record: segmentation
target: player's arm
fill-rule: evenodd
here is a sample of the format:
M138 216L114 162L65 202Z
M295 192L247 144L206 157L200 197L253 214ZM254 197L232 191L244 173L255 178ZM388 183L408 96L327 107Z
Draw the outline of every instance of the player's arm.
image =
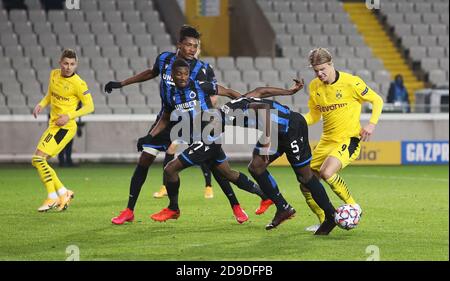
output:
M37 115L40 114L45 107L50 103L51 98L49 92L47 92L46 96L36 105L33 111L33 114L34 118L37 118Z
M56 120L56 125L59 126L63 126L69 121L88 114L93 112L94 110L94 103L90 92L85 82L81 82L80 88L77 92L77 96L81 102L82 106L77 110L77 109L70 111L65 114L61 114L57 115L60 117Z
M128 85L132 84L146 81L152 79L156 77L160 74L159 65L160 56L158 56L155 61L153 67L133 76L122 81L110 81L106 84L104 89L106 93L111 93L112 89L121 88Z
M53 71L51 71L49 78L49 82L48 86L47 93L43 99L37 104L33 110L33 114L34 118L37 118L37 115L40 114L45 107L51 102L50 89L51 78L53 73Z
M132 84L146 81L154 78L159 75L152 69L148 69L144 71L125 80L121 81L109 81L105 86L105 92L110 93L112 92L112 89L121 88L128 85Z
M170 121L170 112L164 110L162 114L157 123L149 133L149 135L151 135L153 137L157 135L165 129L168 125Z
M318 122L321 118L321 113L317 106L317 105L311 93L313 93L315 92L313 88L312 83L310 83L309 88L310 97L308 101L308 105L309 111L308 113L304 115L304 117L306 121L308 126L312 125Z
M246 97L267 98L267 97L278 96L292 95L294 94L303 88L304 84L304 80L293 79L294 83L294 84L291 88L287 89L283 89L274 87L259 87L245 94Z
M225 96L230 98L233 99L241 97L242 95L238 92L230 88L227 88L222 86L218 84L217 85L217 95L221 96Z
M383 100L376 92L371 89L365 84L363 80L358 77L357 81L356 81L354 86L355 92L358 98L364 102L368 102L372 104L372 112L371 117L368 124L361 129L360 134L362 141L368 141L374 131L377 124L382 111L383 105L384 104Z

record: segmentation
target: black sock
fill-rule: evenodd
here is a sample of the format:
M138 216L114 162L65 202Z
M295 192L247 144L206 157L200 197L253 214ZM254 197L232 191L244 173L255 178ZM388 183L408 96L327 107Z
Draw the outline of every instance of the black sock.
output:
M264 200L268 199L268 196L266 196L259 186L253 182L244 174L240 172L239 177L236 183L235 183L239 188L251 193L254 194L258 195L262 200Z
M170 200L168 208L175 211L179 210L178 201L178 197L180 184L180 180L179 179L175 182L173 182L167 181L167 186L166 186L169 199Z
M313 175L311 179L306 183L303 185L309 189L314 200L322 210L324 210L326 218L333 218L334 212L335 214L335 209L331 203L329 198L323 186L317 178Z
M130 189L128 205L127 207L133 211L140 193L142 186L144 183L146 179L149 168L149 167L142 166L138 164L136 168L132 177L130 185Z
M252 173L253 178L256 180L259 186L266 195L273 201L277 208L277 210L284 210L288 209L289 205L282 195L278 188L277 184L274 179L266 169L262 174L259 175Z
M229 201L229 202L232 207L237 204L239 204L239 202L228 180L224 178L223 178L221 174L214 170L212 170L212 174Z
M168 163L174 159L174 154L172 154L166 153L165 156L163 163L163 169L167 164ZM163 185L167 186L166 185L166 183L167 181L165 177L165 175L163 172Z
M211 184L211 171L209 167L210 166L205 163L203 163L202 162L201 167L205 180L205 187L209 186L213 186Z

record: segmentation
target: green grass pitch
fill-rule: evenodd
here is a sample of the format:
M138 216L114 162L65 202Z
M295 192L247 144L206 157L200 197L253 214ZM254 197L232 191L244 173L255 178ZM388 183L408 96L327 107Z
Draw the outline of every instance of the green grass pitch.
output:
M130 179L135 165L108 165L82 164L81 167L70 169L55 168L62 181L76 193L70 209L61 213L56 212L38 213L37 209L47 194L31 165L0 165L0 203L1 209L0 260L65 260L71 254L66 252L71 244L78 247L80 260L189 260L202 261L236 260L247 261L351 260L362 261L375 258L378 254L380 260L449 260L449 181L448 166L361 167L352 165L341 172L355 198L360 204L364 211L361 223L355 230L347 231L336 228L329 236L317 237L303 230L310 225L316 223L316 219L309 210L300 192L292 170L287 167L274 167L270 169L285 197L297 209L297 215L274 230L267 231L263 228L272 218L275 210L272 206L265 215L258 216L253 213L259 203L259 198L235 188L238 198L251 219L240 226L234 218L227 200L214 181L214 199L203 199L203 189L204 183L200 168L190 168L181 173L180 202L181 218L163 223L154 222L149 219L149 215L167 206L168 198L152 199L152 193L160 187L162 170L160 165L155 165L150 171L135 210L135 222L120 226L111 225L110 219L126 206ZM328 193L336 208L341 202L325 184ZM235 165L236 169L246 172L245 165Z

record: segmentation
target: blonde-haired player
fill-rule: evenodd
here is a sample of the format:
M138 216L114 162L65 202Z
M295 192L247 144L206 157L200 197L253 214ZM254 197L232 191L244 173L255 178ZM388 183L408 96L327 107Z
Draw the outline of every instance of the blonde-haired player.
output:
M379 117L382 111L383 101L381 97L366 85L360 77L343 72L336 71L334 67L331 54L325 48L318 48L311 51L309 55L309 62L317 77L309 83L309 112L304 116L309 126L323 119L323 130L321 138L313 153L311 167L331 188L345 203L359 206L351 195L346 184L338 172L344 168L357 158L360 152L360 141L366 141L373 133ZM324 211L316 204L307 188L301 185L302 192L311 210L318 216L320 223L324 222L325 216ZM361 128L360 119L361 107L364 102L372 103L372 114L368 124ZM306 229L315 232L319 225L314 225Z
M76 118L93 112L94 108L93 100L86 84L75 72L78 61L76 52L70 49L65 49L60 58L60 69L53 69L50 74L48 90L46 96L34 107L33 114L35 118L49 104L51 108L50 113L49 125L48 129L44 132L37 146L37 148L32 158L32 164L37 170L41 180L48 192L48 197L38 209L38 211L43 212L56 207L60 211L65 210L73 197L74 192L65 188L63 184L59 179L52 167L47 163L47 159L58 154L74 136L77 130ZM83 106L77 110L77 107L80 100Z

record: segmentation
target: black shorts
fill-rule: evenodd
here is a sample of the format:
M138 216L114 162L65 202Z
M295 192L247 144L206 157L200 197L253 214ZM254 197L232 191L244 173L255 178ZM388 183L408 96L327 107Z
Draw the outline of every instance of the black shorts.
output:
M270 163L285 153L286 153L287 158L292 167L302 167L309 164L312 158L312 155L308 137L308 127L306 121L303 116L299 113L291 111L289 119L289 127L287 133L280 133L278 137L278 145L274 154L270 155L269 159ZM262 145L258 142L253 152L254 154L258 154Z
M215 143L207 145L199 141L192 144L179 155L178 158L183 164L186 168L187 167L195 165L200 165L204 163L208 164L209 166L214 165L218 165L224 162L228 158L222 148L221 144L215 144Z

